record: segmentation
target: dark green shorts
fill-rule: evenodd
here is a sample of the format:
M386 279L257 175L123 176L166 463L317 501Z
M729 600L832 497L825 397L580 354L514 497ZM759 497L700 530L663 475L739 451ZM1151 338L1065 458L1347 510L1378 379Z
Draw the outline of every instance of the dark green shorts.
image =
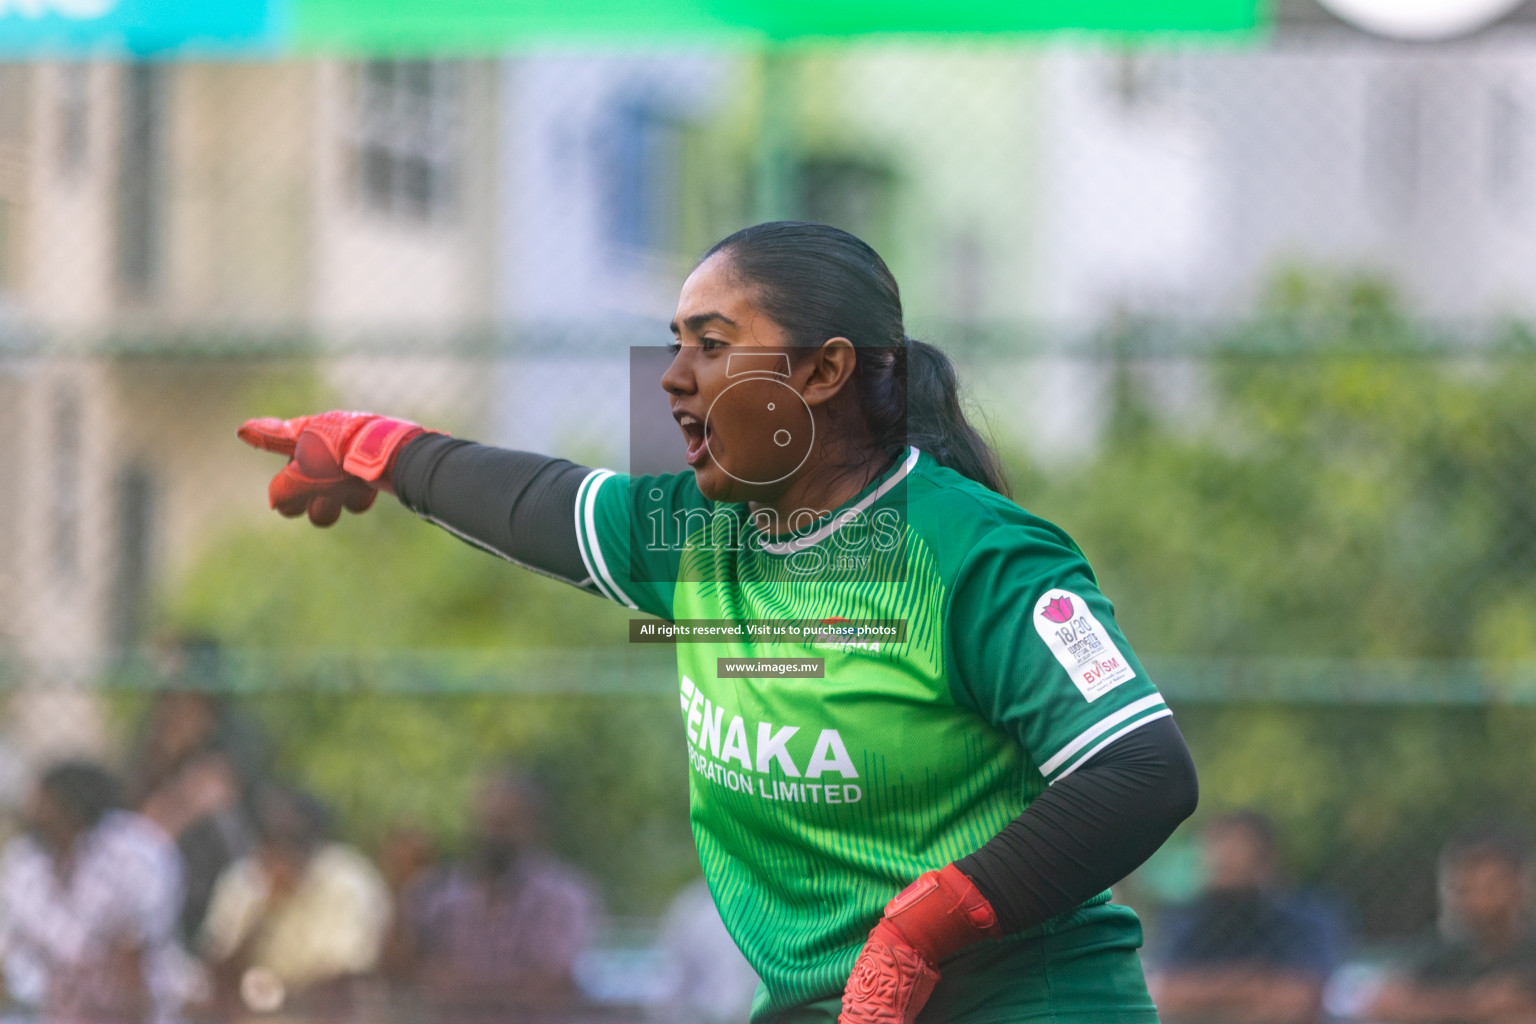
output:
M1141 925L1129 908L1106 904L1084 908L1053 921L1049 932L978 948L941 965L942 979L919 1019L919 1024L1157 1024L1158 1016L1147 990L1138 952L1142 939ZM772 1018L772 1024L835 1024L840 1008L840 998L800 1007Z

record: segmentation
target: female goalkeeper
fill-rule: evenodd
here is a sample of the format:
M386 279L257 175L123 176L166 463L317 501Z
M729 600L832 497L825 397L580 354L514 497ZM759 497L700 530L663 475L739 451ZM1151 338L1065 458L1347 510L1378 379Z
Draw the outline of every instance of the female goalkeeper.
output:
M355 412L246 423L239 433L250 444L291 456L269 490L274 508L325 526L389 489L409 508L477 546L664 620L764 624L775 632L725 632L678 645L681 713L689 747L691 821L705 875L730 932L762 979L753 1022L847 1024L1157 1021L1137 959L1142 930L1132 910L1110 903L1107 888L1143 861L1196 806L1196 774L1170 711L1123 636L1084 556L1065 533L1008 500L996 459L961 413L953 367L937 349L905 337L897 283L874 250L848 233L812 223L767 223L735 233L711 249L684 283L672 327L675 354L660 383L684 438L691 473L635 478L451 438L403 421Z

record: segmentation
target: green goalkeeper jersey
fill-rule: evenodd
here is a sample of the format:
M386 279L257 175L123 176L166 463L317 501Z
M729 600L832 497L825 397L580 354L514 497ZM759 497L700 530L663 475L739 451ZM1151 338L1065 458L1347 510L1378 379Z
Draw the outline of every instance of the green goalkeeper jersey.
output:
M576 510L580 546L595 586L609 598L675 623L753 623L770 632L735 632L702 643L678 638L679 705L688 744L691 820L704 873L729 931L762 980L752 1020L829 1020L864 940L888 900L917 876L976 851L1023 811L1034 797L1126 732L1171 713L1121 633L1082 553L1064 532L912 448L855 499L826 516L780 533L739 506L711 503L699 493L692 474L633 478L596 470L582 483ZM923 1019L1009 1020L1010 991L1024 1002L1030 968L1096 948L1140 945L1135 915L1102 895L1028 933L967 951L940 966L944 977ZM821 659L821 677L785 677L763 659ZM848 636L838 620L904 622L899 641L880 630ZM1150 1011L1138 978L1126 986L1130 1009ZM824 623L795 633L773 632L773 623Z

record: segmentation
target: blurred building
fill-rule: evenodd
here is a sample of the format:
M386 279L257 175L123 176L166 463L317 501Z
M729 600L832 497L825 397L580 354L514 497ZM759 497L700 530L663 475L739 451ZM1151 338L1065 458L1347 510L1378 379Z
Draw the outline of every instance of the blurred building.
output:
M430 357L489 321L492 309L495 65L474 62L273 62L0 64L0 418L5 532L0 544L0 648L19 658L24 678L55 682L88 676L112 648L141 640L153 585L174 577L210 530L259 513L267 464L246 457L231 435L241 418L270 410L249 404L260 379L248 357L263 350L338 349L409 337L417 365L406 377L444 371ZM349 404L374 398L344 363L320 384ZM473 405L474 384L464 370L452 389L457 408ZM252 495L238 510L204 497L215 493ZM53 709L50 729L29 734L65 742Z
M1133 52L1083 44L884 44L771 56L693 52L649 55L530 55L503 62L497 312L511 356L499 364L491 440L622 465L631 416L651 392L640 380L627 391L627 346L663 343L678 283L707 245L746 223L778 215L831 222L867 238L887 257L903 286L912 334L955 347L986 337L1056 353L1014 376L976 383L1004 432L1032 438L1043 458L1069 459L1092 447L1112 402L1109 364L1085 365L1080 344L1134 318L1241 320L1258 312L1278 274L1291 267L1377 276L1411 299L1410 313L1482 319L1530 311L1536 264L1536 90L1530 41L1518 25L1463 43L1424 49L1372 40L1295 3L1275 41L1261 48L1170 46ZM1165 362L1151 393L1183 414L1201 386L1191 369Z
M857 232L887 257L903 285L915 332L950 338L988 323L1017 323L1039 313L1044 285L1039 179L1039 54L1015 45L978 46L865 47L790 55L679 53L656 56L530 56L507 62L501 310L520 354L505 367L497 430L505 442L623 462L628 411L660 389L629 379L628 346L670 344L667 328L681 280L707 246L748 223L780 217L825 221ZM587 401L572 401L573 368L576 382Z
M671 344L668 324L690 260L712 241L711 232L743 215L742 188L754 137L749 131L733 151L709 130L728 120L750 69L738 60L696 52L653 56L527 55L502 64L501 187L496 307L509 357L498 363L493 439L522 448L556 451L619 465L627 455L630 346Z
M830 221L868 238L893 263L917 328L953 336L989 326L1093 329L1124 315L1242 317L1254 313L1276 271L1295 264L1380 274L1428 315L1467 317L1528 313L1536 293L1536 35L1521 24L1455 44L1413 47L1370 39L1321 18L1298 22L1266 47L1188 46L1129 51L1082 44L857 46L776 59L679 54L674 57L542 57L509 62L508 199L502 227L510 248L500 270L507 313L556 335L573 322L643 332L670 310L679 276L703 247L733 228L770 214Z
M1467 319L1531 315L1536 306L1536 34L1521 27L1435 48L1398 45L1322 28L1284 36L1264 49L1119 54L1076 51L1058 57L1057 109L1064 116L1051 137L1075 172L1061 177L1059 243L1049 247L1061 260L1060 310L1081 315L1119 306L1151 314L1238 317L1252 314L1277 270L1288 265L1373 273L1392 285L1421 316Z

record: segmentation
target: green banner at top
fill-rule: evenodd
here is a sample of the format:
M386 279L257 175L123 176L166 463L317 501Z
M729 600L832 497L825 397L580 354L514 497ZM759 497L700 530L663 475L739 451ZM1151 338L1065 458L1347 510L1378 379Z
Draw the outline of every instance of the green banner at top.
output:
M1258 27L1260 0L294 0L295 43L304 49L383 50L494 50L507 45L593 41L665 43L769 42L891 34L1018 34L1076 30L1107 33L1246 33Z
M844 39L863 35L1018 34L1074 30L1119 34L1246 33L1258 26L1260 0L0 0L0 58L32 55L119 52L188 55L301 52L359 55L421 53L471 54L550 44L759 44L806 39Z

